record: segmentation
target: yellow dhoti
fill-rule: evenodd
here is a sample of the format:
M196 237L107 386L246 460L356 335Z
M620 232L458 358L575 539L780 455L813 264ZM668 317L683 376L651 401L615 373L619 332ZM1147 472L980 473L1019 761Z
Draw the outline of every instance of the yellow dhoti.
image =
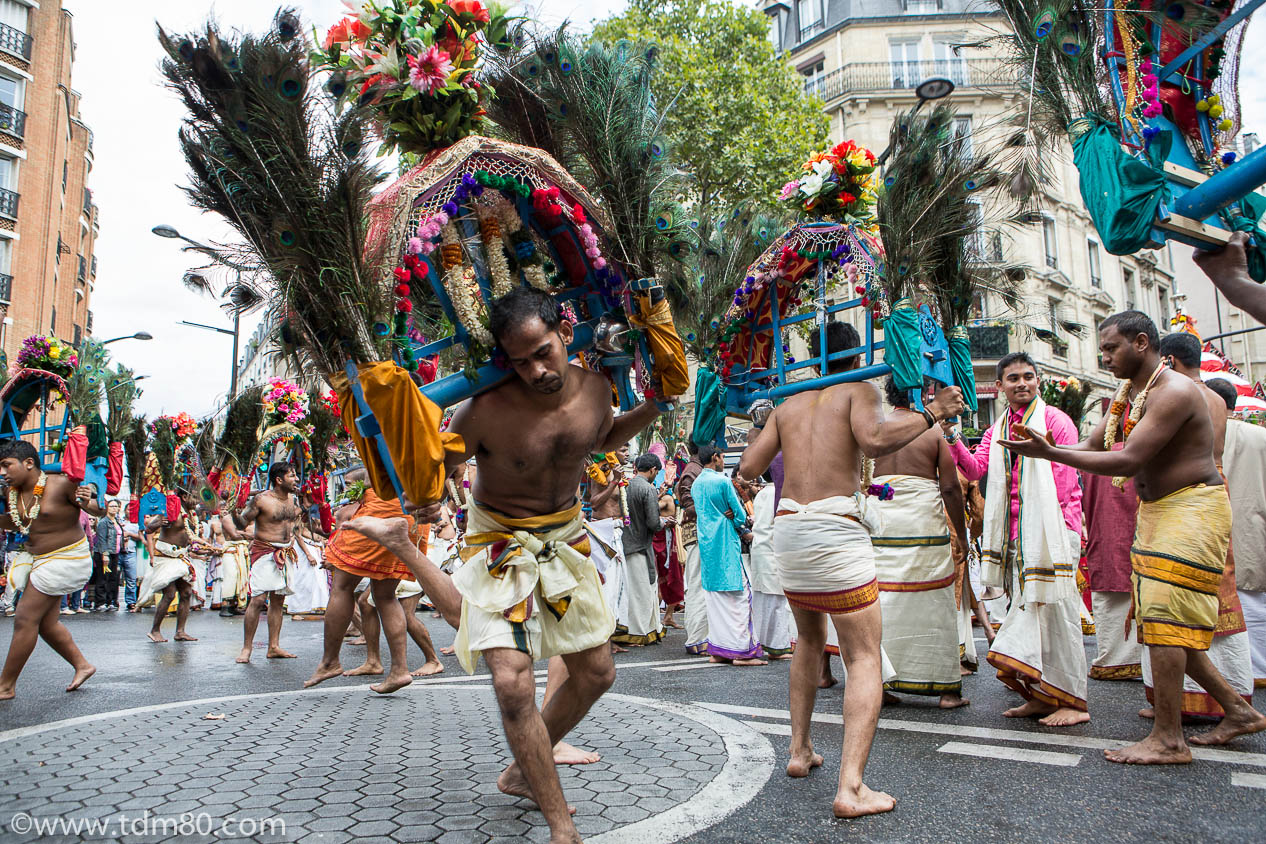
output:
M454 585L463 597L461 620L454 647L463 669L473 674L480 652L494 648L511 648L529 655L535 660L582 651L605 644L614 631L615 621L606 601L596 567L589 557L590 548L579 501L566 511L518 520L497 512L471 500L461 566L452 577Z
M1135 615L1142 644L1208 650L1218 623L1219 589L1224 570L1231 527L1230 501L1223 487L1201 485L1181 489L1155 501L1140 501L1135 539L1131 554Z

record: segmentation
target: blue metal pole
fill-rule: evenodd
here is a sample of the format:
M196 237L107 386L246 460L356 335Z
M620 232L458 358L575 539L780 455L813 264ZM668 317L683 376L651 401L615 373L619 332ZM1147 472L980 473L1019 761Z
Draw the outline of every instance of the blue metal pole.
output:
M1174 213L1196 220L1204 220L1266 183L1266 147L1261 147L1193 188L1177 199L1174 204Z
M760 391L756 391L750 396L753 400L763 398L774 400L788 397L806 391L820 389L838 384L854 382L885 376L891 372L891 367L882 363L846 371L829 374L825 376L799 381Z
M1265 0L1248 0L1240 9L1223 20L1206 34L1164 66L1157 74L1159 81L1163 83L1189 61L1216 41L1237 24L1251 15Z

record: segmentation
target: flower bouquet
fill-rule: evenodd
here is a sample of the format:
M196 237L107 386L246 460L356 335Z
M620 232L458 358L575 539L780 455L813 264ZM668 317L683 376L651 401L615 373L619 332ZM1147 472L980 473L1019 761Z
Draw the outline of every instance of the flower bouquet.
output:
M78 355L73 347L55 337L47 337L40 335L35 335L25 339L15 361L18 370L28 369L41 370L66 378L70 376L78 364Z
M275 377L269 379L262 396L266 427L287 423L296 425L306 419L309 413L308 396L296 383L285 379Z
M1064 379L1042 379L1039 390L1043 400L1048 405L1065 412L1079 429L1089 407L1089 399L1093 389L1093 385L1081 383L1075 376Z
M400 148L407 150L429 150L448 146L473 132L492 91L475 79L483 42L504 43L509 19L499 7L488 8L481 0L367 0L359 14L344 19L329 29L321 47L313 51L313 63L332 71L327 89L340 100L374 105L379 115L384 153Z
M828 217L847 223L870 223L876 196L875 175L876 159L873 153L849 140L832 147L829 151L814 153L803 166L804 174L784 185L778 198L797 211L819 217Z

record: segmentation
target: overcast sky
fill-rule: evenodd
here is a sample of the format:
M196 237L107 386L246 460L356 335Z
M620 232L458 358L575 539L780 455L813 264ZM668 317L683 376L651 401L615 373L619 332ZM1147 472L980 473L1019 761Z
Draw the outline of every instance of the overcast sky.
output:
M64 7L73 13L76 50L73 84L83 95L82 115L94 132L95 165L89 181L100 209L101 233L97 245L99 271L93 295L94 333L104 339L145 330L155 335L153 342L125 341L111 345L115 358L147 377L139 408L149 416L186 411L199 418L219 406L228 390L231 363L231 337L178 324L181 319L229 328L232 323L211 300L187 291L179 281L184 271L203 262L180 251L180 241L160 239L149 230L163 222L200 241L232 241L232 231L217 218L198 214L178 187L185 183L185 165L175 140L183 111L174 96L161 86L158 68L160 51L153 31L156 19L169 31L189 31L205 20L209 7L225 25L257 30L269 25L275 5L261 0L219 0L212 6L201 0L130 0L121 4L93 0L64 0ZM1251 24L1241 64L1241 93L1245 128L1266 135L1266 72L1250 58L1266 53L1266 19ZM585 24L622 9L626 0L535 0L549 21L568 19ZM307 23L323 31L344 13L342 0L301 0L298 4ZM243 345L259 318L251 315L242 322Z

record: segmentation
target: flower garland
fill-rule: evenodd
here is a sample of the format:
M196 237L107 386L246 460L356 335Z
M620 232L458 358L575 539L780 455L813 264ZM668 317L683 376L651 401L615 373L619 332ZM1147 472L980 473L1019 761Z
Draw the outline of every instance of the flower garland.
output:
M47 472L41 471L33 490L33 500L30 510L22 515L20 508L20 498L16 487L10 487L8 501L8 510L11 518L19 534L28 534L31 526L37 519L40 513L43 495L45 490L47 479Z
M1131 381L1127 380L1121 384L1110 406L1109 413L1104 435L1104 443L1105 451L1112 451L1115 445L1118 428L1122 428L1122 440L1126 440L1140 419L1142 414L1148 393L1165 366L1163 361L1151 375L1147 383L1130 404L1130 412L1122 427L1121 422L1127 404ZM1114 477L1112 483L1118 489L1123 488L1126 478L1122 477Z
M484 251L492 283L492 292L494 297L500 297L512 291L514 285L502 241L502 231L495 210L485 207L479 207L477 213Z
M493 206L503 230L512 244L519 267L529 285L539 290L550 292L551 288L535 244L529 232L523 228L522 221L515 206L503 196L498 195Z
M615 480L619 488L619 495L620 509L623 526L627 528L631 525L627 496L627 489L629 481L622 473L618 467L615 471L618 473Z
M460 323L474 340L487 348L492 348L495 342L487 326L486 310L472 268L464 264L461 246L455 224L450 222L442 228L441 264L443 271L443 283Z

